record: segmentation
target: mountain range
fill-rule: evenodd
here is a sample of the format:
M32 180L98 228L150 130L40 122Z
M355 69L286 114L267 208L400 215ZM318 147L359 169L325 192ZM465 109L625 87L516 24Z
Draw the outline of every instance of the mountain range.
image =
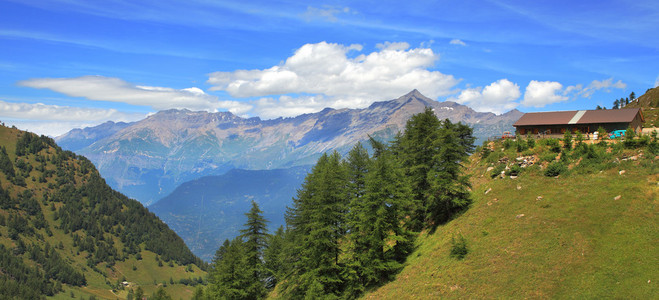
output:
M304 166L271 170L248 170L234 169L222 175L214 176L207 176L181 184L169 195L147 208L154 213L182 238L191 250L198 256L207 261L211 261L216 250L221 246L225 239L231 239L240 234L240 230L247 219L244 214L251 208L251 201L255 201L263 212L263 216L268 222L269 231L273 232L280 226L285 225L284 216L286 206L290 206L297 189L301 186L310 167Z
M267 170L312 164L323 152L335 150L345 154L356 141L365 141L369 135L384 141L392 139L404 126L409 117L422 111L426 107L432 107L440 119L447 118L454 122L460 121L474 127L474 135L481 141L492 135L499 135L504 131L513 130L511 125L523 114L516 109L501 115L474 111L468 107L451 101L439 102L433 100L415 90L397 99L375 103L364 109L335 109L327 108L317 113L305 114L296 117L265 120L258 118L243 118L228 112L195 112L187 110L168 110L159 112L135 123L107 123L94 127L73 130L57 138L57 143L65 149L74 151L92 161L111 187L147 205L152 204L170 193L181 183L206 176L223 174L232 169Z

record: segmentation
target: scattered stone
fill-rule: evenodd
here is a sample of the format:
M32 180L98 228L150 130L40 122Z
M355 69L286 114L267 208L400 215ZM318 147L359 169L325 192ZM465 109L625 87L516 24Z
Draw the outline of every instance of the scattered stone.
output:
M519 214L515 217L518 219L521 218L525 216L524 214Z
M618 196L614 197L614 200L618 200L621 199L621 195L616 195Z
M620 172L619 170L619 175L622 175L626 173L626 171L625 170L621 170Z
M492 204L492 203L488 201L487 204L489 206L493 205Z
M510 177L511 179L515 179L519 176L512 175Z
M517 190L521 190L522 187L519 185L517 185Z
M493 188L488 188L485 192L484 194L488 194L492 189Z
M538 201L543 199L543 196L537 196L536 200L538 200Z
M489 172L493 170L495 168L493 167L488 167L486 171Z

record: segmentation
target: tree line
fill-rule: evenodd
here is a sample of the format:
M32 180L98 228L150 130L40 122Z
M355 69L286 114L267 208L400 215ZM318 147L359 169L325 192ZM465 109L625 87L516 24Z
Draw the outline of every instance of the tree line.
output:
M257 204L253 202L240 236L226 241L217 251L209 272L208 288L197 288L194 299L259 299L275 288L278 296L293 299L352 299L390 280L403 266L405 259L414 250L414 238L420 230L433 230L465 210L471 203L468 178L465 174L464 163L474 149L472 129L466 125L438 119L430 107L423 112L412 116L406 124L404 132L398 134L389 145L370 138L371 155L364 145L358 142L344 158L337 151L323 154L307 176L286 213L286 227L280 227L273 235L267 232L267 222Z

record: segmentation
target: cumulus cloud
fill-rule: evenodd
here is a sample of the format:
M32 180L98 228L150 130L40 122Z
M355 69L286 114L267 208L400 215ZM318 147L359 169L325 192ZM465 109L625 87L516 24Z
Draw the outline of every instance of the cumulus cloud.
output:
M377 51L352 57L347 55L353 51L362 52L362 46L358 45L347 46L333 43L321 42L316 44L307 44L296 50L294 54L279 65L261 70L239 70L231 72L216 72L209 75L208 83L214 86L210 90L220 90L228 92L232 97L270 97L280 95L309 95L313 97L301 97L300 101L315 99L318 107L332 106L336 108L351 107L366 107L370 102L386 99L392 99L404 94L415 88L423 91L430 99L451 94L451 90L459 81L452 76L429 70L440 57L428 48L417 48L411 49L408 43L385 43L377 45ZM283 98L275 101L291 102ZM304 102L294 102L302 106Z
M452 45L467 46L467 44L463 41L459 39L454 39L449 42Z
M99 76L84 76L73 78L40 78L21 81L18 84L23 86L42 89L48 89L74 97L83 97L90 100L118 102L134 105L145 106L158 110L177 108L187 108L193 110L216 110L219 106L216 96L209 95L199 88L176 89L164 87L142 86L132 84L118 78Z
M457 98L450 98L449 100L462 104L467 105L477 111L487 111L499 114L506 112L518 106L518 103L515 102L521 95L519 86L507 79L501 79L483 88L479 87L475 88L468 88L461 91Z
M532 80L526 88L523 101L521 101L521 105L529 107L543 107L547 105L568 100L568 97L562 95L562 90L563 86L559 82L545 81L540 81Z

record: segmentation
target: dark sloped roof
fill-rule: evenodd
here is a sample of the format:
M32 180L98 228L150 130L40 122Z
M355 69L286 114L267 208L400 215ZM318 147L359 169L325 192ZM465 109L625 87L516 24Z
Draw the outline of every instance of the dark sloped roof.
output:
M578 111L557 111L553 112L547 112L525 113L518 121L513 124L513 126L538 125L554 125L567 124Z
M546 125L579 124L610 123L618 123L631 122L640 112L640 108L634 108L632 109L591 110L583 111L562 111L546 112L526 113L512 126Z
M631 122L636 116L640 110L638 107L633 109L622 109L600 110L591 110L587 111L579 120L576 124L608 123L616 123Z

